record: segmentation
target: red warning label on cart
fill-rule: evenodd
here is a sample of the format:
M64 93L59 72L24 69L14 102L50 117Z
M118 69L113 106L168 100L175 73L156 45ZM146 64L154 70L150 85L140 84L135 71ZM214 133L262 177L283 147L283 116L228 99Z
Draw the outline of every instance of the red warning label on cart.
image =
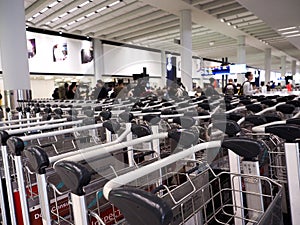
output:
M51 200L50 209L52 217L53 220L57 220L57 216L68 217L70 212L69 205L69 200L65 194L64 196L60 196L60 197L57 201ZM41 211L39 203L38 205L32 206L29 210L29 217L31 225L42 225L42 218ZM14 198L16 214L16 218L18 223L18 225L23 225L22 212L21 203L19 193L20 192L16 191L14 193ZM25 190L27 191L27 195L29 195L29 191L31 196L33 192L36 196L38 194L36 184L29 189Z

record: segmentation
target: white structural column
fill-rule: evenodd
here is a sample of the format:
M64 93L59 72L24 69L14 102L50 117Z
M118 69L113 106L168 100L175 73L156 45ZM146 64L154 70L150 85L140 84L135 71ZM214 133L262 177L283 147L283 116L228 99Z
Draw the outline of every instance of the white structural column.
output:
M165 87L166 85L167 67L166 69L166 53L163 49L161 52L161 88Z
M188 10L182 10L180 16L180 32L181 52L180 50L181 56L181 80L187 91L191 91L192 89L192 28L191 11L187 9Z
M31 99L31 94L28 59L27 46L25 22L24 0L16 0L12 1L6 0L4 1L0 1L0 44L3 75L4 90L5 96L5 104L13 109L15 109L18 100L27 100Z
M271 48L267 48L265 51L265 81L266 85L270 80L271 72Z
M237 55L237 63L240 64L246 64L246 51L245 40L245 36L239 36L238 38ZM237 83L243 84L242 83L244 82L245 78L244 74L238 74L237 77Z
M286 56L281 56L281 76L285 76L286 72Z
M93 40L94 64L95 82L95 84L97 80L102 79L102 75L104 74L104 54L102 41L99 40L99 39L95 39Z
M292 60L291 69L292 76L293 75L297 74L296 73L296 60Z

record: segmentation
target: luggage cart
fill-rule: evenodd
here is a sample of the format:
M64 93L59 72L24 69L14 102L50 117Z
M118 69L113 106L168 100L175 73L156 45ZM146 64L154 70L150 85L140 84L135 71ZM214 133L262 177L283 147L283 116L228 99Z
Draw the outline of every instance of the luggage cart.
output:
M299 164L299 145L296 140L300 137L300 132L299 123L299 119L291 119L283 122L286 123L270 124L266 124L265 126L261 126L254 129L256 131L261 131L274 134L286 141L282 143L283 147L282 154L285 176L285 180L287 183L287 190L289 198L289 209L291 217L291 222L293 225L298 223L300 217L299 210L299 205L300 201L299 196L300 188L299 183L300 179Z
M12 224L17 224L16 215L16 210L14 206L14 202L13 189L16 188L12 186L12 180L14 179L15 173L15 168L11 159L12 159L9 155L9 154L7 146L7 142L8 138L12 135L18 135L26 133L26 132L49 129L53 128L57 128L61 126L61 124L52 124L48 125L45 125L32 127L28 127L20 129L9 130L5 131L0 131L1 144L1 148L2 162L1 168L3 168L4 172L5 183L7 191L8 205L9 209L10 217ZM63 123L64 126L73 125L81 123L83 121L75 121L73 122L67 122Z
M191 173L186 173L163 170L167 173L160 177L158 171L174 163L181 164L181 160L201 149L217 148L221 146L221 141L216 141L198 145L191 148L135 170L115 178L107 183L103 189L103 195L107 199L119 209L126 219L123 224L140 225L149 224L153 225L170 224L195 224L199 225L218 224L239 224L234 221L240 221L245 224L281 224L282 220L281 215L281 186L277 183L269 178L258 176L225 172L217 174L204 162L200 162L196 169ZM246 203L239 205L235 198L235 191L246 197L263 198L264 210L258 210L255 208L250 208ZM254 184L259 182L268 187L262 192L251 192L235 186L235 180L240 180ZM163 179L163 185L158 189L152 191L152 193L146 192L147 188L155 183L157 179ZM245 212L244 217L240 217L235 213L239 208ZM231 182L223 182L225 177L230 177ZM251 217L251 212L257 215L255 218ZM185 179L174 179L179 176ZM168 182L171 180L173 181L169 186Z
M15 170L14 176L13 180L17 182L17 185L10 189L14 192L8 194L10 196L14 195L19 197L11 197L10 206L14 207L18 210L16 213L17 216L15 224L21 224L30 225L31 223L34 212L29 212L30 209L34 209L37 204L38 206L38 193L35 178L31 175L29 170L24 169L23 164L22 153L25 148L25 143L35 140L52 137L56 139L60 134L63 138L58 138L60 141L56 141L55 145L50 143L50 147L53 146L52 154L56 154L58 153L56 145L67 140L61 135L75 133L82 131L96 129L99 127L102 127L102 124L94 124L85 126L55 131L48 133L35 134L33 135L18 137L12 137L8 138L7 143L9 152L10 152L9 156L12 160L12 165ZM60 124L54 124L58 127L63 127L73 125L81 124L83 121L73 121L69 122ZM77 149L76 144L71 137L71 147L67 149L60 149L64 152L73 151ZM4 168L6 168L6 178L11 177L9 170L5 164ZM16 198L20 198L20 202L14 202ZM9 183L16 184L10 180L9 179ZM75 134L73 138L76 139L76 134ZM13 131L6 131L11 133ZM53 124L48 126L54 126Z
M66 185L71 191L70 192L74 218L74 222L71 223L76 225L93 224L96 220L98 224L114 224L118 219L116 218L121 217L120 212L103 199L101 190L106 181L111 178L127 172L135 168L137 164L132 167L122 168L115 167L110 170L105 159L101 163L100 159L105 157L105 153L111 153L115 152L121 148L128 146L134 146L139 143L143 143L154 139L170 137L178 140L179 136L174 132L168 133L168 132L145 136L133 140L109 147L103 150L99 149L98 151L88 152L84 157L81 155L76 155L62 160L55 163L54 168ZM91 166L92 171L96 171L101 172L100 175L106 171L113 171L112 175L103 176L103 178L91 182L87 177L98 175L98 173L89 173L90 169L87 170L87 165L83 166L75 162L82 161L80 160L85 160L89 161L89 166L94 163L94 166ZM180 143L184 145L194 143L198 138L193 132L184 131L183 134L185 140ZM153 160L141 162L145 164L152 162ZM76 187L72 184L72 180L76 180ZM106 220L107 212L110 216L110 220ZM95 208L88 208L93 204ZM99 160L95 159L99 156ZM158 179L157 184L160 184ZM83 192L83 185L85 192ZM141 163L137 165L141 166Z

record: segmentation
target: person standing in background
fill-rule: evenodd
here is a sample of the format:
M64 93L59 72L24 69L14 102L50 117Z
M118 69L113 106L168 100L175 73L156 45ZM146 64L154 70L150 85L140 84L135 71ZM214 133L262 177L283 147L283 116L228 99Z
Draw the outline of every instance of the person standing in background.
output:
M215 86L215 80L214 78L210 78L209 81L210 81L209 85L208 83L205 91L205 95L207 96L218 95L220 94L215 90L214 84Z
M118 79L118 83L117 87L114 88L114 92L113 96L116 97L118 96L121 91L125 88L124 85L123 79Z
M267 92L267 85L266 87L265 82L262 81L261 83L261 87L260 90L261 88L261 93L266 94Z
M227 84L226 85L223 89L223 92L225 95L234 96L232 95L237 94L238 90L236 86L233 82L233 79L229 79Z
M69 99L74 99L75 97L75 95L77 88L76 82L72 82L72 83L69 87L69 89L66 96L68 100Z
M290 81L288 81L286 85L287 91L290 91L288 92L292 91L292 86Z
M108 97L108 92L104 85L104 82L102 80L98 80L96 86L95 90L94 91L94 98L100 100L104 99Z
M242 85L241 87L243 91L243 95L250 96L258 92L258 89L253 89L253 87L251 83L251 82L253 79L253 74L251 72L247 72L245 75L246 80Z

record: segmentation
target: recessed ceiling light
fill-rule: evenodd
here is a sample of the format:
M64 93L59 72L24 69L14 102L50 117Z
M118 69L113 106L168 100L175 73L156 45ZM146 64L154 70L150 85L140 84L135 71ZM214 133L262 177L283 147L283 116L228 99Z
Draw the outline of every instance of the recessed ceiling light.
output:
M59 3L60 2L56 1L54 2L48 6L51 7L49 8L53 7Z
M86 17L89 17L95 14L95 12L94 12L87 14Z
M121 2L119 1L120 0L116 1L108 5L110 7L111 7Z
M74 24L75 23L77 22L75 21L71 21L73 22L68 23L68 26L70 26Z
M95 11L98 13L106 9L108 7L104 6L106 7L103 7Z
M39 12L37 13L31 17L35 18L38 17L41 13Z
M297 30L293 31L283 32L282 35L291 34L300 32L298 31L300 30Z
M294 26L292 27L288 27L279 29L276 31L283 31L287 30L296 29L296 27Z
M26 21L30 21L29 22L33 20L32 16L31 18L30 18Z
M85 19L85 17L81 17L76 20L78 22L84 19Z
M287 38L296 37L300 36L300 33L296 34L286 36Z
M47 25L48 25L52 22L49 21L44 24Z
M225 19L223 18L219 20L222 22L225 22Z
M231 26L231 23L229 22L228 21L227 25Z
M39 12L42 13L46 12L46 11L50 8L47 7L43 9Z
M87 1L83 3L78 6L79 8L83 7L91 2L89 1Z
M74 8L68 11L70 13L71 13L77 10L79 8L77 7Z
M59 34L62 34L62 31L59 31Z
M57 17L53 19L52 18L51 22L54 22L58 20L60 18Z
M237 26L235 25L234 24L233 28L237 29Z
M64 13L60 15L59 18L61 18L67 15L68 15L68 13Z

